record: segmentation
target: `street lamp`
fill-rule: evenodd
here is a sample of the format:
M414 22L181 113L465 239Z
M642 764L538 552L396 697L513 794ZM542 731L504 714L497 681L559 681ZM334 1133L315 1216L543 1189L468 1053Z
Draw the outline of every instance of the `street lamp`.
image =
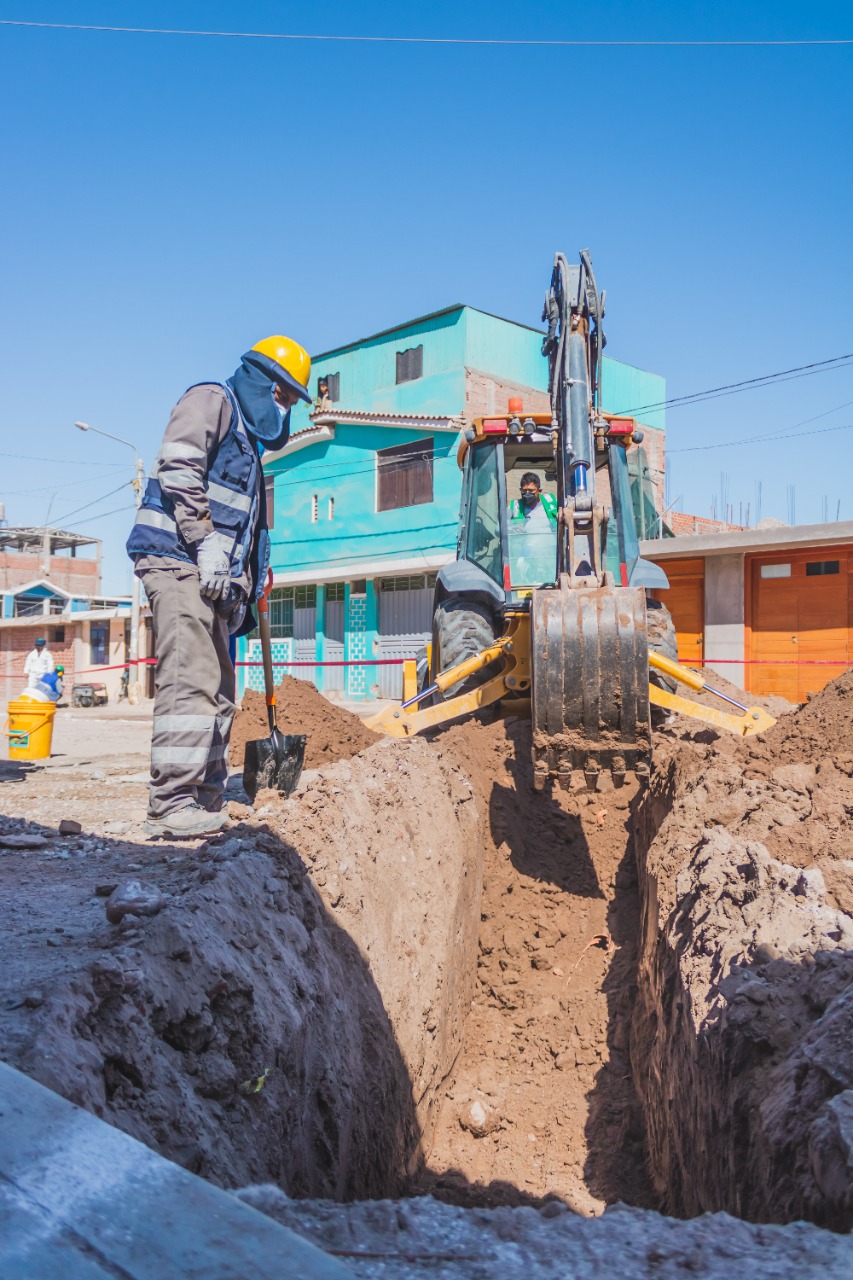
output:
M132 675L134 683L138 682L139 637L140 615L140 581L134 572L132 591L132 604L129 667L133 668ZM135 447L132 443L85 422L75 421L74 426L83 431L91 431L131 448L135 457L135 475L132 485L135 491L136 509L140 508L143 496L144 466Z

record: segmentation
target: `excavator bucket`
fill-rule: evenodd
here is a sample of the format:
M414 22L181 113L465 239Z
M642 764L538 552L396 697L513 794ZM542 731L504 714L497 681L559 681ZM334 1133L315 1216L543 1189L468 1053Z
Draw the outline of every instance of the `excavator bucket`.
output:
M534 784L540 790L552 774L567 788L574 770L583 771L588 786L595 787L601 768L609 769L617 786L623 782L628 769L641 778L648 777L651 747L645 593L640 588L570 588L563 579L561 587L534 590L531 605L532 701Z

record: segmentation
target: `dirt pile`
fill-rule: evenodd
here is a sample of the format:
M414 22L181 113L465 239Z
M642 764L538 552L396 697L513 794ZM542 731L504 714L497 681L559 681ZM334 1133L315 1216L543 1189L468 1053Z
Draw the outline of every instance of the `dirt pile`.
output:
M853 1258L852 1241L804 1224L788 1227L753 1226L721 1213L682 1222L620 1204L595 1221L576 1216L558 1201L549 1202L539 1213L529 1208L464 1210L429 1198L344 1205L320 1201L292 1201L273 1186L255 1186L238 1192L239 1198L342 1260L354 1276L369 1280L495 1280L566 1280L570 1277L627 1277L631 1280L684 1280L685 1275L713 1280L750 1276L788 1280L819 1276L824 1280L849 1280Z
M462 1052L448 1087L421 1189L460 1204L540 1203L547 1196L559 1196L581 1212L599 1212L606 1202L621 1199L647 1205L651 1198L643 1166L642 1121L630 1077L628 1034L633 997L638 905L635 865L630 845L629 805L632 787L589 795L584 791L536 793L533 788L529 721L499 721L490 725L469 721L435 736L432 750L459 761L474 784L486 820L478 992L468 1015Z
M390 743L304 779L302 793L283 804L269 792L256 817L197 850L169 851L162 861L144 846L120 845L126 873L157 892L163 904L153 916L107 924L103 908L117 865L109 840L77 861L45 862L41 873L74 882L69 895L47 894L50 933L38 927L42 958L34 991L32 969L6 981L0 1020L0 1054L28 1074L187 1167L224 1186L272 1179L296 1196L369 1197L397 1192L420 1158L421 1129L431 1126L432 1100L458 1052L463 1012L473 989L480 888L478 818L470 787L450 760L442 764L424 742ZM41 858L41 849L3 855L7 885L16 879L14 859ZM7 901L22 922L28 920L31 873L24 898ZM55 833L45 832L44 855L55 855ZM426 796L430 821L421 821Z
M759 741L720 739L704 746L665 745L651 788L637 808L637 839L644 910L638 1005L631 1038L634 1073L643 1098L652 1171L667 1208L682 1215L721 1208L755 1220L780 1222L804 1217L839 1230L853 1226L853 994L853 844L853 674L836 680L802 708L785 717Z
M378 736L364 725L358 716L326 700L312 683L285 675L276 691L278 726L282 733L299 733L307 736L304 768L315 769L355 755L378 741ZM263 695L250 689L244 693L241 707L235 718L230 743L229 760L232 768L242 768L246 741L268 737L269 732L266 703Z

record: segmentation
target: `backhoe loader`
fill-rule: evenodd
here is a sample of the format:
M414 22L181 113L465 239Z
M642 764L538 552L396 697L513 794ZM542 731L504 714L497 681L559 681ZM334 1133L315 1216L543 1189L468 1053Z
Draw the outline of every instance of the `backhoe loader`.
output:
M678 665L675 632L667 609L649 594L669 586L662 568L640 557L626 454L643 439L635 419L602 412L599 401L602 371L604 295L599 293L587 250L575 266L557 253L543 316L548 328L542 346L549 365L550 413L526 413L521 401L510 401L508 414L479 417L466 429L457 454L463 477L456 560L437 574L432 643L421 667L417 690L367 722L374 729L402 738L496 703L500 712L531 715L534 785L540 790L552 777L568 788L576 771L593 790L603 769L620 785L631 770L641 781L649 776L653 719L677 711L742 735L752 735L774 723L765 712L717 694L736 708L738 715L699 705L673 693L678 681L696 689L707 688L701 675ZM536 481L543 494L537 519L526 519L520 503L522 478L531 492Z

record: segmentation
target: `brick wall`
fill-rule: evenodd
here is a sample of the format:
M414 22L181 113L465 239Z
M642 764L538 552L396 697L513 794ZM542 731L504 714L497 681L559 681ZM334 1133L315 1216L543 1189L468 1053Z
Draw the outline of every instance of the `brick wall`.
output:
M749 527L724 523L724 522L680 512L673 511L668 513L665 519L671 530L676 536L681 535L704 534L732 531L741 531Z
M49 638L52 628L58 624L49 622L45 625L0 628L0 696L4 701L16 697L27 684L23 672L25 659L33 647L36 638L41 635L48 641L47 646L54 659L54 665L65 665L65 684L69 691L73 682L75 657L74 644L82 629L82 624L64 624L65 638L63 642L55 642Z
M91 595L101 595L100 572L100 559L52 555L49 564L49 572L45 575L42 555L35 553L2 550L0 554L0 589L9 590L46 577L51 583L72 594Z
M547 392L505 380L475 369L465 368L465 416L467 420L490 414L504 414L508 412L508 401L510 397L521 397L525 411L532 413L550 413L550 402Z

